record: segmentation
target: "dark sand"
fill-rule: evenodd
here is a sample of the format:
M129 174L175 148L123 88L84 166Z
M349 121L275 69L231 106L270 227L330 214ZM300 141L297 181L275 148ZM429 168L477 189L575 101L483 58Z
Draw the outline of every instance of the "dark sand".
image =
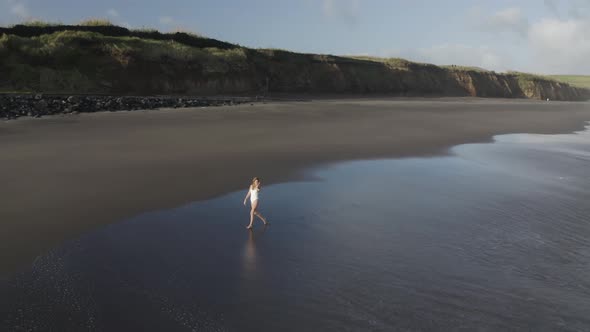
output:
M564 331L590 331L590 222L590 125L586 131L557 135L496 135L494 144L464 144L451 149L452 156L343 162L307 172L322 181L290 182L263 187L261 212L273 222L268 228L257 221L253 231L245 231L248 209L239 203L243 198L243 189L214 199L186 204L172 209L146 213L102 227L65 242L35 259L34 265L4 282L0 280L0 331L256 331Z
M444 154L448 147L463 143L489 141L493 135L511 133L564 133L583 129L590 116L590 103L544 102L520 100L476 99L420 99L368 100L355 99L245 105L228 107L136 112L103 113L11 121L0 124L0 198L4 203L0 212L2 223L0 276L5 277L17 270L25 268L44 251L97 226L118 221L146 211L173 207L192 201L210 198L238 189L246 188L252 175L261 176L267 184L296 179L299 171L307 167L340 160Z

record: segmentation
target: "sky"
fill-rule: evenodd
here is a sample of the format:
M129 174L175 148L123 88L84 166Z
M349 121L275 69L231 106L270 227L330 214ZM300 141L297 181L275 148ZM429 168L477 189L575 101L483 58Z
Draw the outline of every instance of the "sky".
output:
M516 70L544 74L590 74L590 0L470 0L430 0L168 0L164 1L136 0L0 0L0 25L8 25L34 19L72 24L88 18L106 18L117 24L133 28L155 28L162 31L191 31L213 38L255 48L279 48L298 52L343 55L366 55L384 57L402 57L410 60L445 65L449 64L475 66L498 71Z

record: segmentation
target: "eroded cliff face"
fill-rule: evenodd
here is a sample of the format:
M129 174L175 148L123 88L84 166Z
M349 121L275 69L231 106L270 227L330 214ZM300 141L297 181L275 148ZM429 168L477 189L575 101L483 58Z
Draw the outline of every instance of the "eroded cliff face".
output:
M396 96L462 96L549 99L556 100L590 100L590 90L575 87L539 76L511 73L506 74L480 70L422 64L399 59L367 59L295 53L276 50L255 50L213 40L186 35L134 32L120 27L84 27L80 32L76 26L64 26L33 29L21 26L17 28L0 29L0 90L74 94L161 95L257 95L278 92L283 93L376 94Z
M223 70L214 71L206 70L198 63L145 62L140 59L134 59L126 65L93 70L89 64L78 66L74 64L69 68L30 67L39 75L29 75L28 81L21 81L19 86L4 87L9 90L24 88L36 92L93 93L149 95L183 94L192 95L222 95L279 93L382 94L396 96L461 96L544 99L577 101L590 99L590 91L554 81L538 79L524 79L514 74L505 74L464 70L451 70L433 66L419 66L407 68L392 68L378 62L346 61L294 63L269 59L266 63L250 64L241 68L228 67Z
M293 68L279 62L270 62L268 74L270 78L270 91L285 92L340 93L374 93L407 96L421 96L425 95L518 98L565 100L590 100L590 91L586 89L576 88L566 84L533 76L523 77L519 74L506 74L482 71L443 68L431 65L410 65L406 68L395 68L376 62L349 61L338 59L332 62L318 62Z
M586 100L590 99L590 91L554 81L535 78L523 78L516 74L499 74L491 72L459 71L454 71L453 75L455 79L470 96L487 97L529 98L534 99L569 100Z

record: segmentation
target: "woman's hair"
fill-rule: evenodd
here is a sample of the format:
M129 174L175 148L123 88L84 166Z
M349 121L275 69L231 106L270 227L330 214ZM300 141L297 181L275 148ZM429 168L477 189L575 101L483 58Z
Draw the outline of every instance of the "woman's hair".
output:
M253 187L255 182L258 181L259 183L261 182L260 178L256 177L255 176L252 180L250 187L252 188Z

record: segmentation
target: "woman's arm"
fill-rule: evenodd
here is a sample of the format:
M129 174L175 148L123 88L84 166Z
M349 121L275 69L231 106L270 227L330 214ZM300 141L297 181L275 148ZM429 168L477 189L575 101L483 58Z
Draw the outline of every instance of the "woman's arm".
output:
M243 204L246 205L246 202L250 195L250 189L249 187L248 192L245 198L244 197L244 201Z

